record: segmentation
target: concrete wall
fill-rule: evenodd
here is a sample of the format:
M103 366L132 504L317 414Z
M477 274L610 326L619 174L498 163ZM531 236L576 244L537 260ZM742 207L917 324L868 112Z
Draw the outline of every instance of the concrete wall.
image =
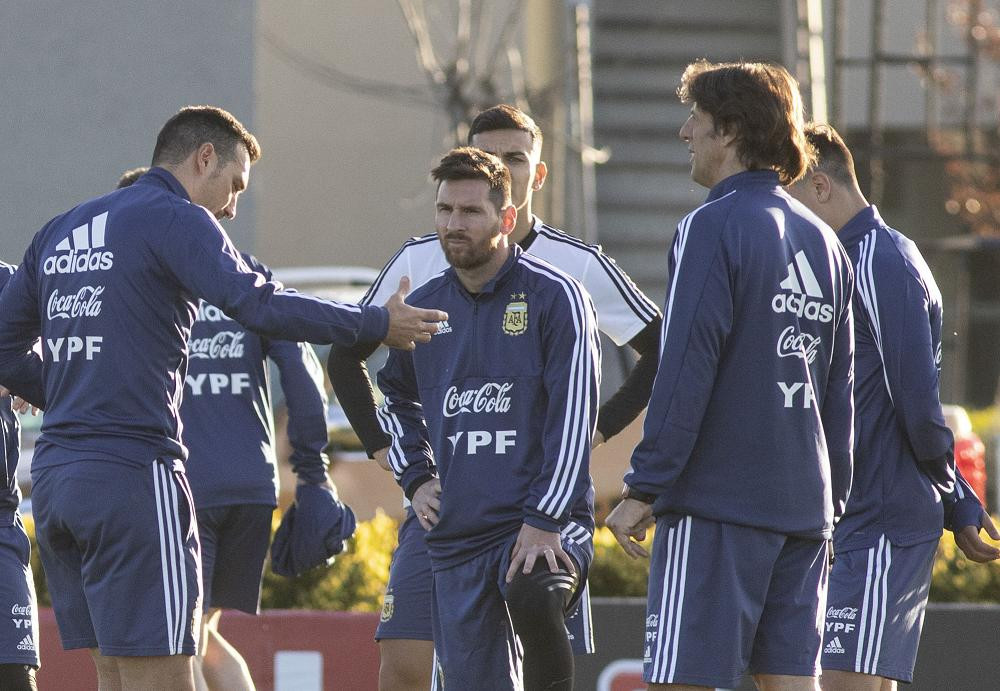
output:
M226 226L237 243L273 265L362 264L379 267L404 238L431 230L433 191L426 174L451 144L447 120L417 64L416 49L395 0L215 0L177 0L168 4L102 0L84 3L61 0L5 0L0 5L0 209L0 258L18 262L33 234L52 216L112 187L123 169L148 163L158 129L182 104L213 103L231 110L260 137L264 156L253 169L249 190L241 199L238 218ZM531 0L513 34L532 68L527 77L530 86L549 81L562 70L559 43L563 4ZM454 2L426 2L430 29L445 62L454 56ZM352 80L416 88L417 95L409 99L389 99L344 84ZM290 61L283 50L347 76L342 80ZM492 4L483 11L499 21L506 12ZM500 78L500 98L509 99L509 79ZM495 37L501 26L497 20L487 32Z
M433 192L426 176L444 146L447 132L446 121L435 107L357 93L320 74L310 73L290 63L276 46L290 49L317 62L369 80L402 85L422 85L427 82L417 66L415 49L398 6L393 0L360 0L297 2L259 0L255 95L263 157L253 172L252 185L261 199L256 251L273 265L363 264L380 267L405 238L431 230Z
M258 0L255 61L255 108L264 155L254 171L252 185L260 199L256 251L260 257L275 265L360 264L380 268L405 238L432 231L434 191L428 172L453 143L447 118L418 65L415 45L396 0L344 0L334 3L317 0ZM527 77L529 85L546 82L559 69L557 35L560 4L535 0L525 3L525 16L512 36L523 47L524 61L533 67ZM453 2L428 2L428 21L439 58L446 63L454 59L456 19L450 12ZM487 5L483 11L494 19L491 38L496 36L506 5ZM387 96L393 85L418 89L412 97ZM502 89L509 85L501 60L498 81Z
M113 187L123 169L149 163L157 130L181 105L210 102L231 110L252 128L255 123L253 108L254 4L240 0L175 0L169 3L136 3L125 0L93 0L85 3L62 0L4 0L0 7L0 189L0 258L18 263L33 234L52 216ZM255 192L251 191L230 229L237 241L245 243L253 237Z

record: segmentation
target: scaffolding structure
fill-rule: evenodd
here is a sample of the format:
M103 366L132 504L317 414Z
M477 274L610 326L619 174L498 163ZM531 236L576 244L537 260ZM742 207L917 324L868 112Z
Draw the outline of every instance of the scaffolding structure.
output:
M984 403L980 368L984 333L1000 334L1000 291L991 292L975 274L994 260L982 255L1000 255L990 235L990 217L986 224L974 222L973 215L982 216L983 203L971 180L984 179L977 171L998 169L996 119L987 116L996 106L997 83L985 83L983 67L992 68L986 48L999 34L996 3L979 0L893 0L830 0L826 16L831 18L829 121L850 136L869 199L880 206L893 189L889 173L923 165L922 170L940 170L939 186L945 191L942 200L924 200L936 214L942 207L953 220L944 236L921 240L920 245L933 266L947 301L946 376L942 385L942 397L952 401ZM899 113L900 104L886 97L890 90L899 95L901 69L917 76L920 90L908 104L913 112ZM906 26L914 35L900 37L900 11L905 11ZM986 386L994 386L998 373L992 370ZM994 209L993 229L1000 228L1000 217ZM867 41L857 40L867 31ZM900 49L908 40L910 49Z

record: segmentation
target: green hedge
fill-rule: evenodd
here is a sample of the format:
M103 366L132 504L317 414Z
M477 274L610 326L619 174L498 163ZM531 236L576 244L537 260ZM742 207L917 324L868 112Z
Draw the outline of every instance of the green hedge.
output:
M358 529L348 548L330 567L316 569L299 578L289 579L272 574L268 567L265 572L262 601L263 608L371 611L378 611L388 576L390 556L396 540L396 522L380 512L374 519L358 524ZM950 533L946 532L941 541L933 572L931 600L947 602L981 602L1000 603L1000 562L983 565L969 562L958 550ZM606 528L600 528L595 536L595 560L590 572L591 593L595 596L645 596L648 573L648 561L631 559L625 555ZM34 540L33 524L29 516L25 521L32 544L32 562L39 602L44 607L50 603ZM648 549L651 545L651 535L645 544Z

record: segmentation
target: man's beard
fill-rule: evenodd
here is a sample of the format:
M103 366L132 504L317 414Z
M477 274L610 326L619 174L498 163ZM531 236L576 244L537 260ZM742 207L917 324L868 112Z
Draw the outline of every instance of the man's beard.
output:
M446 259L451 266L458 269L467 270L476 269L489 263L498 248L492 245L493 238L487 238L481 243L476 244L466 243L460 247L454 247L449 244L446 236L441 242Z

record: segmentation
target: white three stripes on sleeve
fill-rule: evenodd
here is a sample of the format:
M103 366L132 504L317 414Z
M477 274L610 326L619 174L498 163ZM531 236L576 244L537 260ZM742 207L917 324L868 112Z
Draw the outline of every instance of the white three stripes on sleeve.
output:
M613 285L629 308L642 320L647 323L654 319L658 311L655 304L641 291L621 268L597 246L591 245L575 237L546 225L542 223L538 230L540 236L553 243L553 247L565 246L574 249L576 253L583 253L589 257L588 261L595 261ZM552 264L565 271L569 263L565 264L557 256L542 256ZM571 251L565 259L570 260L575 253ZM530 247L526 252L531 253ZM601 306L597 305L600 313ZM579 277L575 272L574 277Z
M577 285L551 272L547 264L542 264L523 254L522 262L525 268L545 276L560 284L569 300L576 337L573 350L569 378L562 435L556 469L547 491L539 503L538 510L556 519L565 512L580 474L584 456L590 444L590 403L591 397L590 382L596 366L594 359L596 351L594 315L587 308L587 302Z
M893 393L889 383L882 342L881 328L873 266L877 233L877 229L873 229L862 241L859 261L856 268L856 283L858 292L869 319L871 333L876 343L883 365L882 369L886 384L886 388L891 400L893 399Z
M408 464L399 439L403 436L403 427L400 418L390 411L391 399L386 397L383 404L376 411L379 424L385 433L391 437L391 441L387 457L388 462L398 481Z

